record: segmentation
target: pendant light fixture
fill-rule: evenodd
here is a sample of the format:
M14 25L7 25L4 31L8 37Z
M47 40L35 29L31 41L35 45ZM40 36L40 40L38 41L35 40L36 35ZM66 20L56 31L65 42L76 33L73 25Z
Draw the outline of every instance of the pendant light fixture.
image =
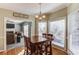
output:
M45 19L46 17L46 15L42 14L41 9L41 3L39 3L40 9L40 13L39 14L35 16L35 18L41 20L41 19Z

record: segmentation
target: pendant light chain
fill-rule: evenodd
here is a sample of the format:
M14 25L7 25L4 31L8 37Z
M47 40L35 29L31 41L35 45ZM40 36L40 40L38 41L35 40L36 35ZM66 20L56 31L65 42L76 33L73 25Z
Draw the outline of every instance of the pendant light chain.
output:
M39 10L39 15L36 15L35 18L40 19L40 20L46 18L46 16L44 15L42 15L41 9L42 9L41 5L43 4L39 3L40 10L39 8L40 12Z
M40 4L40 17L41 15L41 2Z

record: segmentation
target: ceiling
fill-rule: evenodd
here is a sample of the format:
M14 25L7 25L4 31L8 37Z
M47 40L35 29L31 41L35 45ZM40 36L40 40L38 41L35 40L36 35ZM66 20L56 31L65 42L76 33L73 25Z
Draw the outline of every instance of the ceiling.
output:
M39 13L40 12L40 8L39 3L0 3L0 8L2 8L15 11L16 12L18 12L30 15L34 15ZM49 13L54 12L60 9L67 7L69 4L65 3L42 3L41 6L41 12L44 13Z

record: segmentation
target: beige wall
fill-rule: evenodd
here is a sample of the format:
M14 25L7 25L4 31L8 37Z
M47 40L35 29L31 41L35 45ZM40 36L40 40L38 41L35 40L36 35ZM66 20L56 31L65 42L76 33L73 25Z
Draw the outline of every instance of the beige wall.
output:
M50 15L49 20L52 20L50 19L54 20L56 18L65 17L67 14L67 8L64 8L60 10L55 12Z
M0 50L3 50L4 48L4 36L5 38L4 33L4 17L13 18L11 19L18 20L25 20L32 21L32 34L30 35L34 35L34 18L32 16L28 19L19 18L17 17L13 17L13 11L9 10L3 9L0 8Z
M69 14L77 10L79 10L79 3L74 3L70 5L67 10L68 10L68 14Z

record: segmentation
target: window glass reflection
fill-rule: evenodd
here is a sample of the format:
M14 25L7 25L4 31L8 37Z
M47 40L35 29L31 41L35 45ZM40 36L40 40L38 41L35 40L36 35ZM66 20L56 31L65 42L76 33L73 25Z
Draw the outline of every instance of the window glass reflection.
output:
M65 20L57 20L59 21L55 21L49 22L49 33L53 34L54 35L54 39L53 43L62 47L64 47L64 43L65 35Z

